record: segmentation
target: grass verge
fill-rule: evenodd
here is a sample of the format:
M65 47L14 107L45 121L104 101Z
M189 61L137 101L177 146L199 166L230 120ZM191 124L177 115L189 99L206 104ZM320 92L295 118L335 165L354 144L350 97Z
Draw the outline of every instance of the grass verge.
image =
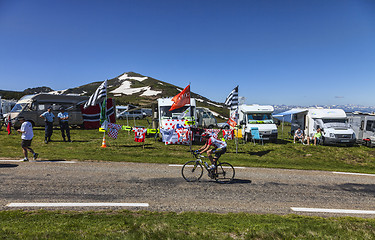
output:
M228 141L228 152L222 157L222 161L227 161L236 166L279 168L337 171L347 171L369 173L375 173L375 150L371 148L360 146L349 147L341 146L308 146L298 143L294 144L292 139L288 134L289 129L285 126L282 132L280 128L278 143L267 143L263 145L250 143L245 144L240 140L238 146L237 154L235 140ZM62 142L60 131L56 128L52 137L54 141L48 144L44 144L44 128L37 128L33 130L35 135L32 146L40 155L41 159L56 160L80 160L117 161L162 163L183 163L192 158L189 146L171 145L164 145L161 141L156 141L152 138L147 138L145 144L134 142L134 136L132 132L120 131L118 139L112 139L106 136L107 148L101 148L103 133L93 130L71 129L73 143ZM15 132L8 136L4 129L0 132L0 157L22 159L22 152L20 146L20 134ZM144 119L135 121L129 121L129 125L142 125L147 127L147 123ZM126 119L118 123L126 125ZM192 149L197 149L199 145L194 145Z
M67 212L45 211L6 211L0 212L0 238L5 239L135 239L267 239L372 239L375 234L375 219L344 218L326 218L291 215L284 216L272 215L259 215L240 213L220 214L187 212L178 214L174 213L116 211L94 212Z

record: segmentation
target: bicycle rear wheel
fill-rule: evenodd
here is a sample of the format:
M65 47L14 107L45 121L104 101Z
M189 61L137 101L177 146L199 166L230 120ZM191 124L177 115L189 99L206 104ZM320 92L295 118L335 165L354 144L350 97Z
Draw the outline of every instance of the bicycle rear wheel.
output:
M190 161L186 163L185 163L183 167L182 168L182 175L185 180L189 182L199 181L203 174L203 168L199 161Z
M233 180L235 175L235 171L232 165L228 163L224 162L217 164L216 175L216 176L215 180L220 183L229 183Z

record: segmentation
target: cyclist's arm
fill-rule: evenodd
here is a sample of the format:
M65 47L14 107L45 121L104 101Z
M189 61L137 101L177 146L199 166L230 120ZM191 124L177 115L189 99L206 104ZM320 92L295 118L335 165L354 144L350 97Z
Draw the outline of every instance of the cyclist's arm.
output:
M198 150L200 153L201 154L209 150L210 146L207 142L205 145Z

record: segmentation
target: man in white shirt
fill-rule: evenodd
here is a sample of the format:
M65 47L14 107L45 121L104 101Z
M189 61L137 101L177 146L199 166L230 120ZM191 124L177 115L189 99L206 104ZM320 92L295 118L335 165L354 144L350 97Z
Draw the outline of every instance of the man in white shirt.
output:
M295 131L294 139L294 143L297 141L295 140L299 140L303 141L303 132L300 127Z
M21 124L21 128L17 130L18 132L22 133L21 137L22 141L21 145L23 150L24 157L23 161L29 161L28 156L28 151L32 153L33 155L33 159L36 160L38 156L38 153L36 153L30 148L33 136L33 131L32 124L24 119L24 117L19 117L18 120L19 120Z

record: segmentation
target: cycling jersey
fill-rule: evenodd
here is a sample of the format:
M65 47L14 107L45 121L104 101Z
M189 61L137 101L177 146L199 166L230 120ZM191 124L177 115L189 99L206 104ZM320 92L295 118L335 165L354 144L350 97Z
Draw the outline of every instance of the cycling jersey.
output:
M216 148L225 148L227 147L227 143L219 140L213 137L210 137L207 144L210 146L212 145Z

